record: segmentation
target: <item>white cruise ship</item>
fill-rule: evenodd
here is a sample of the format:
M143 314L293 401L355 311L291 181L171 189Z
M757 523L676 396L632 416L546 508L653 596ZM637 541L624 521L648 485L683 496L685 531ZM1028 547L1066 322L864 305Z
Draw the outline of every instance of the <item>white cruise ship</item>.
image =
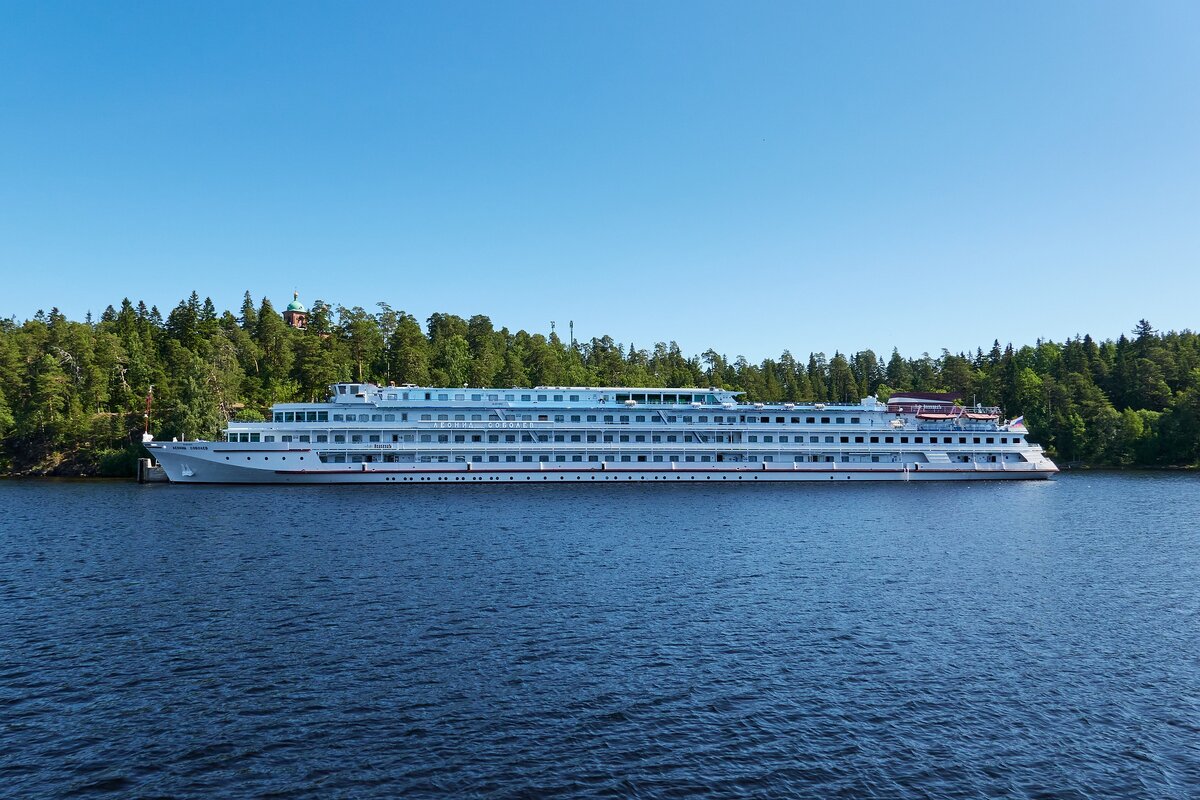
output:
M278 404L269 422L229 424L224 441L144 442L173 483L361 483L646 481L803 481L1043 479L1059 471L1039 446L1029 441L1021 420L1001 422L998 409L956 405L955 396L908 392L894 396L885 404L870 396L857 404L769 404L740 402L738 393L719 389L538 387L530 389L436 388L343 383L332 386L329 402Z

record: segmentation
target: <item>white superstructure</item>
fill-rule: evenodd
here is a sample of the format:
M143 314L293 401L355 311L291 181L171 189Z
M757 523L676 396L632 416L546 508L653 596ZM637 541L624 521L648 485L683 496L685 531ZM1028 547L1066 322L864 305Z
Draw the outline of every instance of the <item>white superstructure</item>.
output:
M1018 423L1001 423L997 409L956 405L951 396L907 392L883 403L870 396L857 404L740 403L738 393L719 389L538 387L531 389L436 388L345 383L332 386L329 402L278 404L267 423L230 423L223 442L145 442L173 482L228 483L360 483L586 481L777 481L1023 479L1046 478L1058 470Z

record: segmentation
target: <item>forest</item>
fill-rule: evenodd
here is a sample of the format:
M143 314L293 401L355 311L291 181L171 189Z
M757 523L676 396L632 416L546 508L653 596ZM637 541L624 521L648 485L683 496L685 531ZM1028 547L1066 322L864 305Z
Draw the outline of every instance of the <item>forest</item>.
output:
M69 320L55 308L24 321L0 320L0 475L120 476L132 474L140 448L147 397L153 391L151 429L156 438L214 438L229 420L263 420L274 402L324 400L329 384L345 380L440 386L712 386L740 390L748 401L855 402L870 394L883 399L900 390L961 392L966 401L999 406L1007 418L1023 415L1032 435L1062 466L1181 467L1200 464L1200 335L1189 331L1159 332L1143 319L1126 334L1098 340L1089 335L1016 346L996 341L973 352L882 356L872 351L797 356L789 349L756 364L710 350L686 356L674 341L645 349L604 336L581 341L495 326L489 317L435 313L423 322L382 302L373 311L314 302L304 330L289 327L267 298L256 304L248 291L239 312L221 311L194 292L164 316L156 307L126 300L82 321Z

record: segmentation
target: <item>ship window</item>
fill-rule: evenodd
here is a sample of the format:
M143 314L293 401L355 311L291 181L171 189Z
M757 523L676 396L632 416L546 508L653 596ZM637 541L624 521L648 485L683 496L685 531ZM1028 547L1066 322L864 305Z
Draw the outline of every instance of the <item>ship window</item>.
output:
M454 443L465 443L465 435L457 434L454 437Z
M371 421L379 422L382 421L382 415L378 414L375 414L371 416ZM364 418L365 420L365 415Z
M554 421L557 422L562 422L566 421L564 415L558 414L560 415L554 415Z
M980 437L973 437L973 444L981 444Z
M362 443L362 435L358 434L354 434L356 435L352 435L351 440L352 443Z
M357 385L351 385L349 392L352 394L358 394L361 388Z
M504 460L508 463L511 463L516 461L516 456L514 455L506 455Z
M790 423L793 424L799 424L800 422L800 418L798 417L791 417L790 419Z
M773 440L773 436L769 435L767 435L763 437L763 441L766 442L772 442Z
M346 386L344 385L338 385L337 388L338 394L345 394L346 392Z
M345 435L335 434L334 439L334 443L345 443Z
M515 397L515 395L511 394L505 394L504 397L505 401L513 401Z
M807 424L811 424L815 423L816 419L815 417L807 417L806 416L805 421Z
M614 419L615 418L611 415L605 415L603 421L606 423L613 423Z
M576 395L569 395L569 401L572 402L578 402L580 396Z
M827 424L831 421L829 417L821 417L821 423L823 424Z
M328 436L324 434L319 434L315 436L315 441L319 443L328 443Z
M809 438L809 442L812 443L818 443L819 441L819 437L817 436L810 436Z
M909 443L909 437L905 436L901 436L903 437L900 437L900 442L903 443ZM890 437L887 441L891 441Z
M531 455L525 455L521 458L523 462L532 462L533 460L533 456Z
M577 434L573 435L572 434L570 441L573 442L581 442L581 436Z
M959 443L961 444L965 444L966 442L966 437L959 437Z
M875 455L874 454L871 458L872 462L877 463L879 462L879 456Z
M466 419L464 414L455 414L453 418L454 420L463 421Z
M553 437L555 442L565 442L566 440L565 435L561 434L557 434Z
M951 444L952 442L952 437L944 437L942 441L946 444Z
M701 423L708 423L709 419L707 415L703 415L698 417L698 422Z
M884 443L894 443L894 437L890 436L886 436L884 441L886 442Z
M620 422L626 425L629 421L629 416L627 415L622 415L620 418Z
M1001 437L1001 442L1002 444L1006 444L1009 442L1008 441L1007 437Z
M531 401L532 397L532 395L528 394L522 394L521 397L521 401L526 402Z
M546 401L547 397L547 395L543 394L538 394L537 397L538 402L542 402Z
M482 435L474 434L471 437L471 441L474 443L482 443Z
M759 438L755 435L749 435L748 437L748 441L751 442L757 442Z
M614 440L613 435L609 434L603 436L603 442L608 443L612 443Z
M596 415L587 415L586 420L588 422L595 422L598 420L597 419Z
M423 443L427 443L432 442L431 435L427 434L423 434L419 437L419 441ZM352 438L355 440L360 440L361 437L356 436Z
M847 436L840 436L839 439L840 443L849 443L849 437Z
M380 442L380 437L377 433L368 437L369 442L376 443Z
M767 455L763 457L763 461L766 462L772 462L773 460L773 456L771 455ZM677 460L677 457L672 457L673 460Z
M582 420L581 419L580 415L571 415L570 420L570 421L575 422L579 422Z
M824 439L825 443L833 443L835 440L833 436L825 436Z
M281 412L275 412L273 415L273 422L284 422L284 414Z
M590 462L598 462L600 458L596 455L589 455L586 459Z
M543 414L539 414L537 418L538 421L547 421L549 420L548 415Z
M859 424L860 422L860 418L858 417L852 417L851 419L851 423L854 424Z
M764 423L770 423L770 417L763 416L765 417L761 417L761 422Z
M779 441L782 443L786 443L789 441L788 436L784 435L779 436Z
M662 441L662 437L659 435L653 435L651 439L652 443L659 443Z
M284 417L284 422L295 422L295 416L294 412L285 412Z
M636 435L634 441L637 442L645 442L646 440L645 436L643 435Z
M464 401L465 399L465 394L461 393L456 393L454 396L454 400L457 401Z
M482 399L482 394L472 394L471 396L471 400L475 402L481 401L483 398Z
M589 443L596 443L597 439L596 435L588 435L586 441Z
M667 422L672 423L676 422L678 417L674 416L668 416L667 418Z
M438 414L437 417L438 420L448 420L449 418L447 414Z
M1022 440L1021 439L1020 437L1015 437L1011 440L1013 444L1020 444Z
M508 443L516 442L516 436L512 434L505 434L505 442L510 442Z
M305 412L305 417L304 421L311 422L317 421L316 411ZM301 421L298 413L298 417L297 421Z
M667 437L667 441L668 443L672 443L677 441L677 437L674 435L668 435Z
M491 463L499 462L499 456L497 455L489 455L487 460Z
M391 422L395 421L395 414L383 414L383 420L386 421Z
M645 416L643 415L638 415L634 418L636 422L645 422Z
M317 412L317 421L322 422L328 422L328 412L324 411L320 411L322 412Z
M879 443L879 437L877 436L871 436L870 439L870 443L875 444Z
M448 393L438 393L437 399L440 401L448 401L449 397Z
M850 461L850 457L848 456L842 456L841 459L842 462L848 462Z
M344 416L340 414L334 414L332 419L334 420L332 421L344 421Z
M857 443L863 443L865 439L861 436L856 436L854 440L856 444ZM842 441L845 441L844 437Z
M499 443L499 435L495 434L490 434L488 437L488 443Z
M555 394L557 395L553 395L553 400L556 402L561 402L563 399L563 395L559 394Z
M785 418L783 417L777 417L776 419L776 423L781 424L785 422Z
M293 440L291 435L283 435L279 438L281 442L289 443Z
M914 441L917 445L923 443L923 437L919 436L915 437Z
M263 442L274 442L276 438L272 435L264 435L263 438Z

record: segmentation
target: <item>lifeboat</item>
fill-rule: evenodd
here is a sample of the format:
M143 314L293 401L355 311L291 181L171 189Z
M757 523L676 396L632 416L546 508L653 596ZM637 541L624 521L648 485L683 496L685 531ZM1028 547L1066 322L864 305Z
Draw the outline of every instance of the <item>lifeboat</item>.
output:
M994 414L979 413L973 412L967 412L965 415L968 419L978 421L993 421L998 419L998 416Z
M916 415L917 419L933 421L947 421L957 419L959 415L944 413L922 412Z

